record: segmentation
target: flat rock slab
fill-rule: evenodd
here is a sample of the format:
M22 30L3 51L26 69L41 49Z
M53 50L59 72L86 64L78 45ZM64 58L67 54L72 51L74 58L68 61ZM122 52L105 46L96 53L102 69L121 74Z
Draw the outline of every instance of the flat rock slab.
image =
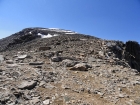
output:
M88 58L88 62L96 62L98 60L93 57L89 57L91 58Z
M73 67L70 68L70 70L74 70L83 71L87 71L87 70L90 66L85 63L79 63L77 64Z
M0 63L4 61L4 59L3 55L0 55Z
M34 105L40 101L39 97L34 97L30 102L30 104Z
M12 60L7 60L6 63L9 64L14 64L14 61Z
M49 105L50 104L50 100L48 99L46 100L44 100L43 103L45 105Z
M17 64L7 64L7 68L14 68L20 66Z
M18 85L18 88L21 89L27 89L31 90L32 89L37 85L37 81L22 81L20 85Z
M26 55L21 55L17 57L19 58L17 59L22 60L24 59L28 56Z

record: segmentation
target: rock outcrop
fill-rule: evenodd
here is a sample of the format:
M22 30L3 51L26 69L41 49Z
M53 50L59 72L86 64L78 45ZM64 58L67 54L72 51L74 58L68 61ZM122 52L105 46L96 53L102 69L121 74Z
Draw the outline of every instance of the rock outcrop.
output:
M125 54L125 58L128 62L131 67L138 70L140 73L140 45L137 43L139 42L129 41L127 42L126 43Z

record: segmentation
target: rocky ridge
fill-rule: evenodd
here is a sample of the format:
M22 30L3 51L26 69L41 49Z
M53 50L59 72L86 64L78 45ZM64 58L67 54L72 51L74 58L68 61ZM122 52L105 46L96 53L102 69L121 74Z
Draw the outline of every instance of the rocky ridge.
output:
M140 46L137 42L131 41L124 43L120 41L116 41L104 40L92 36L80 34L72 31L53 28L48 29L44 28L26 28L21 31L10 36L6 38L0 40L0 67L0 104L3 105L122 105L140 105L140 72L140 56L139 58L140 50Z

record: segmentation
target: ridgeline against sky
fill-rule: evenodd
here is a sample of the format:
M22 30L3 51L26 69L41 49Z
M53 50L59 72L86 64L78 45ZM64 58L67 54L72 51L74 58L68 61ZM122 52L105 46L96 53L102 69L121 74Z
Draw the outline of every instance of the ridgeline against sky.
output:
M87 0L34 0L0 0L0 38L3 38L15 33L25 28L32 27L38 27L55 28L59 28L71 30L84 34L87 34L95 36L103 39L122 40L122 41L133 40L138 41L140 44L140 0Z

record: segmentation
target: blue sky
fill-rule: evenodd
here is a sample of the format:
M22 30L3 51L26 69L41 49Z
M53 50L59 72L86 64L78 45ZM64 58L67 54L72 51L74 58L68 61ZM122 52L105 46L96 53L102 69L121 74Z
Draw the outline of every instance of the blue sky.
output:
M29 27L38 27L55 28L59 28L72 30L81 33L95 36L103 39L122 40L120 41L134 40L139 42L140 44L140 0L0 0L0 38L2 38L6 37L23 29Z

